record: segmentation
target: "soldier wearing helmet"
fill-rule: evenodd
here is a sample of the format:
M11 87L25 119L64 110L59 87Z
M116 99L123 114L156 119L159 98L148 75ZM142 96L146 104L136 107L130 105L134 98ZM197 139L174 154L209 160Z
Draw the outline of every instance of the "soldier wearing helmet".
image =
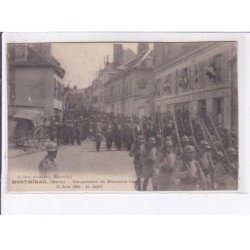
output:
M175 154L178 155L181 159L183 155L182 148L183 148L188 145L190 145L190 142L188 136L184 135L181 139L181 144L182 145L178 145L175 150ZM180 147L181 146L181 149Z
M108 126L105 134L106 146L108 150L108 151L112 148L113 138L112 127L110 123Z
M56 158L58 150L58 147L56 143L51 141L46 145L47 156L46 154L45 158L39 163L38 168L39 174L42 176L47 176L48 173L53 173L57 171L57 167L55 162L54 159Z
M189 138L189 145L196 147L195 146L195 138L192 134L191 136L189 136L188 140Z
M199 162L195 160L195 149L192 145L188 145L183 148L183 159L179 161L177 165L176 170L173 174L173 180L175 181L178 190L194 190L198 189L199 175Z
M161 166L158 174L157 175L157 182L158 190L164 191L175 190L175 183L173 182L172 175L175 169L177 161L177 157L175 153L173 151L173 143L171 139L165 138L164 149L161 156Z
M215 161L214 180L214 189L217 190L237 190L238 186L238 154L237 152L234 148L230 147L226 150L228 157L228 158L231 163L226 165L226 163L221 160L216 162Z
M141 152L141 148L144 143L144 138L142 135L138 135L135 140L135 141L131 146L131 148L129 154L130 157L134 157L134 162L133 160L136 176L136 181L134 182L135 184L135 189L139 191L141 190L141 186L142 170L142 164L140 160Z
M155 182L154 183L155 167L154 169L157 160L157 156L156 141L154 137L150 137L147 145L143 145L141 148L141 161L143 166L142 171L143 183L142 190L145 191L147 190L148 183L150 179L152 180L153 188L153 190L157 190L157 186Z
M184 135L182 138L181 142L182 144L182 148L183 148L188 145L190 145L190 142L188 136Z
M210 145L207 141L203 140L200 143L200 149L202 157L201 160L201 164L206 180L207 184L209 189L213 189L213 180L214 166L212 158L211 146Z

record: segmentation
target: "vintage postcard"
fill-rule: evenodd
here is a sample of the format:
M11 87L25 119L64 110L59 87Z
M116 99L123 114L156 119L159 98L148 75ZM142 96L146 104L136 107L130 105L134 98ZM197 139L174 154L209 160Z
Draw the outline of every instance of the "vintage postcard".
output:
M114 192L183 191L213 191L238 190L238 175L240 167L238 163L238 108L237 41L178 41L146 42L148 41L118 42L114 41L102 42L10 42L6 43L7 101L8 130L7 179L7 192L95 192L110 191Z

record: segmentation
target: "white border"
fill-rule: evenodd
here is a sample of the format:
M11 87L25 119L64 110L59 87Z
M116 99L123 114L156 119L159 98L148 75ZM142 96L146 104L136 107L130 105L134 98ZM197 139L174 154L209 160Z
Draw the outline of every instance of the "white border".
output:
M9 33L3 34L3 59L2 112L3 116L2 137L2 161L3 165L2 194L2 213L5 214L118 214L221 214L250 213L250 200L249 189L250 173L247 163L250 162L250 156L247 150L249 148L249 105L248 96L250 96L249 77L246 70L250 67L250 50L249 46L250 38L250 34L238 33L140 33L136 32L130 33L115 33L101 32L99 33ZM20 194L6 193L7 179L7 94L6 59L6 43L11 42L115 42L128 42L147 41L152 42L163 41L238 41L238 72L239 94L239 123L240 171L239 175L240 179L240 183L239 192L233 193L192 193L149 193L135 193L131 194L125 193L119 194L109 193L77 194L68 193L52 194Z

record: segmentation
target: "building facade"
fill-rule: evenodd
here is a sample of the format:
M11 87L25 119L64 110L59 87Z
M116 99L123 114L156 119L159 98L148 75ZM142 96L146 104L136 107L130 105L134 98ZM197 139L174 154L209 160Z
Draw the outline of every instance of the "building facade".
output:
M156 110L163 112L170 111L175 111L188 110L192 116L201 115L204 113L211 113L217 125L228 129L237 130L238 120L237 122L238 113L236 105L237 101L237 44L233 42L205 42L203 43L170 43L156 44L155 53L155 68L154 72L155 78L155 96L154 101Z
M111 112L115 114L122 114L130 116L133 115L138 115L140 116L147 115L151 112L150 105L149 105L153 91L153 59L151 55L152 51L147 44L143 43L139 43L136 57L127 63L120 66L115 69L110 76L108 80L104 83L105 91L105 102L106 112Z
M51 44L47 43L41 44L9 44L8 51L8 97L9 115L13 115L18 109L25 108L39 108L43 110L45 117L48 117L56 115L62 116L62 112L63 106L62 102L63 98L63 79L65 72L56 60L51 54Z
M112 63L107 67L99 72L98 76L90 87L92 91L92 107L100 110L117 114L144 116L149 116L156 111L165 112L169 112L188 111L192 117L201 116L208 113L212 115L217 126L221 126L237 132L238 124L237 52L237 43L233 42L172 42L170 43L154 43L151 49L148 43L138 43L137 52L136 56L125 63L121 63L123 58L121 45L114 45L114 58Z

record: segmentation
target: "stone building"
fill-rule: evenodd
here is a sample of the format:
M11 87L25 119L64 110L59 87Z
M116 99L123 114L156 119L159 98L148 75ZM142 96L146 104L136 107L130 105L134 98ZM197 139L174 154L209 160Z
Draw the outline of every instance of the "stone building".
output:
M21 44L9 44L8 51L8 97L9 115L11 116L20 109L27 108L39 108L43 110L46 118L55 115L62 116L63 84L63 79L65 72L55 58L51 54L51 43Z
M105 102L106 112L111 112L115 114L120 114L129 115L129 116L133 114L142 116L144 115L148 115L151 111L152 106L148 104L152 101L153 85L153 65L152 50L150 50L148 45L144 43L141 44L139 43L136 57L128 62L117 67L114 71L110 73L108 81L106 81L104 85L105 89Z
M107 104L107 94L106 83L111 81L112 80L116 81L115 80L121 71L122 67L132 60L136 57L136 54L130 49L123 49L123 45L121 44L114 44L113 47L113 62L109 62L109 59L107 55L105 59L104 60L104 68L99 70L96 75L96 77L93 81L91 86L92 96L92 108L96 109L97 110L109 112L113 112L111 109L111 105ZM116 104L115 106L114 104L115 108L114 110L118 110ZM115 81L114 84L115 86ZM105 96L106 93L106 98Z
M163 112L168 111L188 110L192 116L208 113L212 114L216 123L226 128L236 130L237 128L238 111L236 106L237 102L237 44L234 42L194 42L192 43L156 43L154 47L155 59L155 67L154 71L155 83L155 94L154 101L156 110Z

